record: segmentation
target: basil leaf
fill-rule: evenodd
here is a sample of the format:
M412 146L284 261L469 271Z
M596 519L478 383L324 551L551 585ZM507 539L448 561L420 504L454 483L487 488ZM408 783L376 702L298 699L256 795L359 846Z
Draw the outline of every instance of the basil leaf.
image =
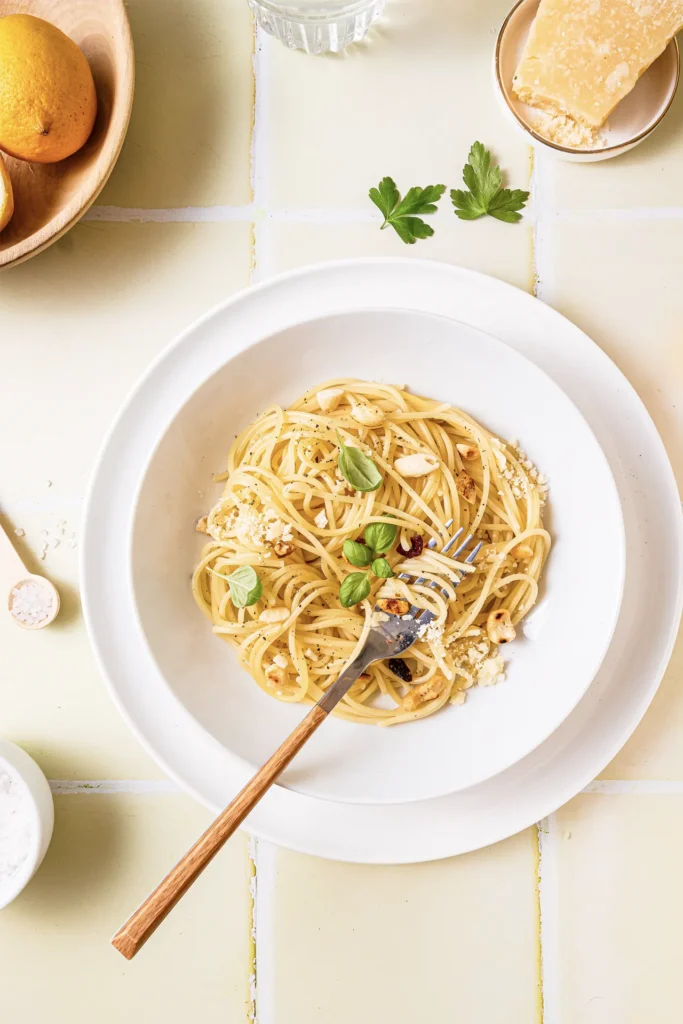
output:
M355 490L363 492L375 491L382 485L382 477L373 461L358 448L345 446L338 431L337 434L340 450L338 458L338 467L343 477Z
M232 603L239 608L250 606L256 603L262 595L262 583L253 567L245 565L240 567L227 577Z
M363 567L369 565L373 559L373 553L366 544L361 543L350 540L346 540L343 545L343 553L345 558L354 566Z
M372 564L372 570L375 575L380 578L389 578L394 576L393 570L386 558L377 558Z
M343 607L351 607L368 597L371 588L367 573L352 573L345 578L341 585L339 596L340 602Z
M397 533L397 526L390 523L372 523L365 529L364 539L367 545L373 549L376 553L382 553L388 551L393 545L395 541Z

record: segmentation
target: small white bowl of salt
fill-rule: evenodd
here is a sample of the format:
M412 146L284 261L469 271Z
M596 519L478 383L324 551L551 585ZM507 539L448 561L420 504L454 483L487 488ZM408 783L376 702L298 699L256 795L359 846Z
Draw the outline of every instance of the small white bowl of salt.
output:
M23 890L40 866L51 840L54 822L54 805L49 785L41 769L25 751L10 741L0 737L0 910L5 907Z

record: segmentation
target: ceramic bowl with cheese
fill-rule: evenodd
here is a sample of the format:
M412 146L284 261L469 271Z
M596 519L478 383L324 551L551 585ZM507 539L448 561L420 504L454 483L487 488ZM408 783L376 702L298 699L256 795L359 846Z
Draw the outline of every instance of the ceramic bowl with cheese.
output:
M519 0L500 29L494 56L494 85L504 112L533 145L561 159L579 162L595 162L622 154L640 143L654 131L670 108L680 79L680 53L674 33L683 19L679 0L664 0L650 16L644 6L639 13L627 0L613 0L609 10L588 0ZM566 110L576 112L576 117L566 116Z

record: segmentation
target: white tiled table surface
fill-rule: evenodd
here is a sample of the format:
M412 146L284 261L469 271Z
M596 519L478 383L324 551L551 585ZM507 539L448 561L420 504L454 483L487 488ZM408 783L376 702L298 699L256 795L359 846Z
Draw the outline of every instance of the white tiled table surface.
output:
M417 255L471 266L531 290L584 327L627 374L651 410L679 475L683 474L683 287L683 92L654 139L614 163L581 167L537 161L497 111L490 83L491 46L510 0L396 0L370 42L339 58L312 59L255 36L245 0L129 0L137 57L137 93L128 140L111 180L87 218L50 250L0 277L0 502L4 525L26 531L18 543L29 564L48 571L64 594L64 611L55 627L33 636L0 619L0 731L31 751L53 781L57 813L55 839L42 869L22 897L0 915L0 1019L15 1024L115 1024L130 1019L177 1024L188 1021L275 1024L411 1024L424 1020L485 1024L678 1024L683 1017L683 972L679 969L683 912L683 665L680 647L651 710L631 741L604 773L603 781L536 828L480 853L432 865L382 868L326 863L236 837L132 965L108 946L108 936L207 822L207 814L165 780L122 723L103 689L85 634L78 601L77 546L84 488L103 434L128 389L156 353L185 325L227 294L285 268L345 255ZM407 250L392 231L381 232L366 190L389 172L401 187L443 181L453 186L475 137L493 148L518 188L530 179L534 199L521 225L457 222L445 200L435 220L437 235ZM45 530L51 547L40 563Z

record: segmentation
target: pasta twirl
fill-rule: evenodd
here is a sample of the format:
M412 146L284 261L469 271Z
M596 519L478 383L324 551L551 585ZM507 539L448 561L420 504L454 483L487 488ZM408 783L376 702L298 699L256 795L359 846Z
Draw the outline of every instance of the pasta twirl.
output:
M208 515L205 528L210 537L192 579L195 600L212 623L214 632L236 650L239 660L264 691L283 701L311 703L319 699L363 641L377 597L400 596L434 611L436 618L407 654L398 676L387 663L377 663L354 685L334 713L354 721L390 725L425 717L449 703L462 703L469 687L501 681L505 666L488 627L490 612L506 608L514 625L527 614L537 599L539 580L551 541L542 521L547 485L518 446L498 439L468 415L450 405L411 394L403 387L340 378L311 389L286 409L272 405L237 437L229 453L223 496ZM396 575L389 579L371 578L371 595L353 608L340 606L340 583L354 570L341 552L345 539L361 541L369 523L393 523L397 528L396 543L385 555ZM371 458L383 479L376 491L356 492L340 472L338 432L345 446L358 448ZM247 608L234 607L227 577L243 564L253 566L262 583L261 599ZM461 526L484 544L472 567L438 553L443 541ZM402 475L401 466L415 471L414 455L426 455L429 471L419 476ZM426 578L421 586L395 578L403 572ZM452 583L458 572L466 574L456 590Z

